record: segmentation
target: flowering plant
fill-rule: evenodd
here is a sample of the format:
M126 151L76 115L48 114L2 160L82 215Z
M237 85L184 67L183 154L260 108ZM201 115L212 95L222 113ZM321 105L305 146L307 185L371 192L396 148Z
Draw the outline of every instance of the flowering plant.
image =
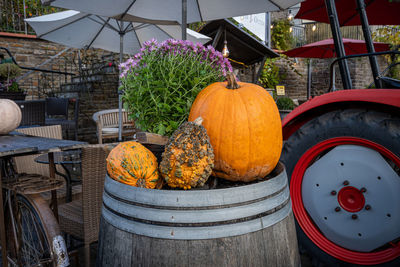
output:
M4 64L0 64L0 90L3 91L14 92L18 92L21 90L20 89L17 82L15 78L21 74L21 72L20 68L16 65L12 63L2 63Z
M120 65L120 72L121 88L124 92L123 99L126 107L130 112L137 125L141 130L169 136L175 131L180 124L187 120L191 105L199 92L209 84L220 81L224 81L226 72L233 71L229 61L211 46L205 47L201 43L194 44L189 41L179 41L172 39L159 43L154 39L144 43L143 47L140 52Z

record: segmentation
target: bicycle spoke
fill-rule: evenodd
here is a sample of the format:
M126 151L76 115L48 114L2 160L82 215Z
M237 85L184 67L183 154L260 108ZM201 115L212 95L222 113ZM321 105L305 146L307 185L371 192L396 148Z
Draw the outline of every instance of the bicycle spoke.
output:
M36 247L38 244L42 245L40 241L39 243L40 237L38 236L40 232L36 231L34 231L31 227L36 225L36 219L34 218L32 213L27 210L24 211L27 211L23 213L24 222L25 222L23 225L25 228L23 232L22 241L25 247L24 246L25 250L26 259L25 263L38 262L39 262L43 255L43 249L41 249L41 250ZM32 235L35 234L35 236Z
M43 246L43 240L42 236L38 237L40 238L40 242L37 243L40 245L40 251L45 251L44 247ZM38 226L37 228L37 223L34 224L35 230L36 231L34 232L39 233ZM32 220L34 220L33 215L31 212L30 215L31 216Z
M38 224L37 218L35 216L30 210L30 209L21 203L20 202L21 228L21 245L22 263L26 266L38 266L44 263L51 262L51 259L45 257L46 249L43 244L43 234Z
M54 259L48 239L50 239L47 235L45 223L40 215L40 209L33 205L35 200L30 200L28 196L14 194L10 193L9 197L6 202L7 206L7 217L6 221L7 225L7 241L10 245L8 248L8 258L11 258L11 266L25 266L29 267L38 266L53 266Z

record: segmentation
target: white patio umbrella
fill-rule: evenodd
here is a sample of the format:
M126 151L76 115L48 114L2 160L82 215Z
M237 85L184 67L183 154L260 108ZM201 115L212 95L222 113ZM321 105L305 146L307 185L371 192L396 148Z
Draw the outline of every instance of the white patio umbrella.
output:
M112 18L89 14L71 10L46 15L27 19L25 20L35 31L38 37L50 41L79 49L92 47L120 53L120 63L124 53L130 54L139 53L142 43L153 38L159 41L163 41L171 38L178 39L181 35L181 27L177 25L159 25L136 22L125 22ZM187 28L188 38L189 41L204 43L212 39ZM119 140L121 140L122 126L122 114L120 111L119 134ZM119 97L119 109L122 110L121 91Z
M57 7L78 10L83 12L121 19L122 20L136 21L159 24L172 24L180 23L184 29L187 23L202 21L210 21L212 20L259 13L271 11L277 11L286 9L302 1L303 0L200 0L42 0L42 4L50 4ZM183 35L181 39L186 39ZM182 34L186 33L182 30Z
M139 52L143 42L147 41L153 38L160 41L172 38L179 39L181 35L181 28L176 25L159 25L136 22L123 22L118 20L97 15L88 14L72 10L65 11L26 19L26 21L35 31L38 37L50 41L71 47L80 49L85 48L99 48L118 53L125 54L134 54ZM203 43L208 42L211 38L191 30L187 28L188 38L189 41ZM121 43L124 47L121 51Z

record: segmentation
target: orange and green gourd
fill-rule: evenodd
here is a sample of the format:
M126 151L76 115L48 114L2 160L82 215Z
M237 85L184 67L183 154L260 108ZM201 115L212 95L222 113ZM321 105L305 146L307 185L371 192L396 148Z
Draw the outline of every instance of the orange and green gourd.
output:
M154 189L159 180L158 165L155 155L149 150L141 144L133 141L119 143L115 148L113 148L110 152L107 158L107 170L110 177L115 180L125 184L138 187Z
M173 188L178 188L189 189L203 186L211 174L214 161L214 154L205 128L201 125L202 121L202 118L198 118L193 122L185 122L173 133L168 142L163 153L159 169L162 176L169 186Z
M202 125L206 128L215 156L213 175L229 180L249 182L266 176L274 169L279 160L283 143L281 121L278 109L273 99L265 89L255 84L241 82L237 82L233 74L229 73L227 77L227 82L219 82L209 85L198 94L190 110L189 122L201 116L204 120Z

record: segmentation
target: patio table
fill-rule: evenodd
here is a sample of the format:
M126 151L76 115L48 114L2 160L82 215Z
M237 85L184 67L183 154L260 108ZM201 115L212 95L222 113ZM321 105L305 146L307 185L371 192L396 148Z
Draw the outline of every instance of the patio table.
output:
M72 183L81 181L79 180L74 180L72 177L71 172L80 175L81 163L81 150L70 150L68 151L64 151L54 152L54 164L58 164L62 166L66 174L57 171L56 168L55 173L61 176L65 179L66 183L66 202L72 201ZM49 154L43 154L35 158L35 162L43 164L49 164Z
M55 175L54 152L81 148L87 144L86 142L67 140L62 140L25 135L17 132L12 132L6 135L0 135L0 160L8 160L12 157L34 154L45 153L49 153L49 170L50 178L55 179ZM2 257L3 266L8 266L5 231L2 182L2 174L0 170L0 230ZM56 191L52 190L52 200L53 210L57 220L58 217Z

